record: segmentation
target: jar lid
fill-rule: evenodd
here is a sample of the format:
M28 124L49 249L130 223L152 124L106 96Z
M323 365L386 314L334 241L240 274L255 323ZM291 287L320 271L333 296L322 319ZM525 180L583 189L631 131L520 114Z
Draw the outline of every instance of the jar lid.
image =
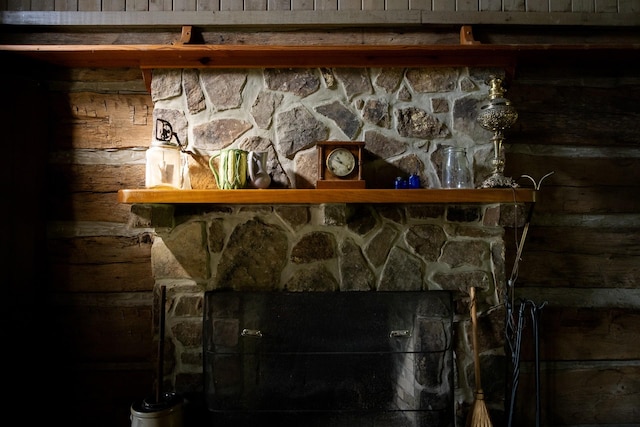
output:
M166 148L177 149L181 147L178 144L171 141L166 141L155 139L154 138L151 144L151 145L155 147L159 147Z

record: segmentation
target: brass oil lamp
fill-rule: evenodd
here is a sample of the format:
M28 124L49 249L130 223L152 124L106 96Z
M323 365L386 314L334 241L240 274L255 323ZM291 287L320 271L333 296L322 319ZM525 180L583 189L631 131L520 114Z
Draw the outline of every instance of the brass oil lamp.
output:
M518 113L509 100L503 97L506 90L502 86L502 79L494 77L489 81L490 89L489 95L490 101L482 106L477 117L477 122L485 129L493 132L492 140L494 151L494 157L492 161L493 169L491 176L484 180L480 188L516 187L518 186L512 178L506 177L503 175L505 165L503 144L504 140L504 131L512 126L516 121L518 117Z

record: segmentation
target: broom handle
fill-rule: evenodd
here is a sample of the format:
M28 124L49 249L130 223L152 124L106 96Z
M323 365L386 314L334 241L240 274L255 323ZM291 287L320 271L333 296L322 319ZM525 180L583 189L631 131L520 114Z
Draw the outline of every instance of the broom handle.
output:
M480 391L482 390L480 374L480 363L479 356L477 322L476 296L475 291L475 287L470 287L471 312L472 328L472 339L474 358L474 363L476 386L476 391Z

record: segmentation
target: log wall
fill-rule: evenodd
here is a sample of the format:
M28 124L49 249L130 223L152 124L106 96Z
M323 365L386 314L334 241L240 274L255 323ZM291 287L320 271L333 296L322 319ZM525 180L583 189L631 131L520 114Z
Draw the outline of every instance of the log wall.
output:
M117 69L40 70L5 68L1 72L10 93L20 103L5 104L2 110L9 142L5 182L12 182L3 214L8 246L17 248L3 260L10 286L11 337L20 350L9 362L23 373L15 383L18 409L30 410L33 400L24 396L48 397L37 417L64 419L67 425L128 426L130 402L152 393L155 364L153 302L150 254L153 233L149 230L128 228L129 207L117 203L117 189L143 187L145 151L152 135L152 103L138 70ZM520 119L508 135L507 173L515 177L525 173L537 179L551 170L555 173L542 184L541 200L536 206L516 284L519 296L547 304L541 314L542 426L570 426L640 425L640 354L637 343L640 339L640 207L638 202L640 165L640 79L636 70L613 68L604 63L593 68L520 67L507 95L519 110ZM533 358L530 339L525 339L518 405L519 426L533 425ZM508 253L512 263L516 245L507 230ZM29 83L30 91L14 89L18 83ZM28 153L30 162L16 162Z
M631 70L602 65L587 69L561 69L532 67L520 70L507 95L518 109L521 116L511 132L507 169L514 177L525 173L537 179L549 172L555 173L542 183L541 200L536 206L516 281L517 296L548 304L542 309L540 335L542 425L637 425L640 421L640 351L636 343L640 336L639 307L640 204L638 200L640 177L640 109L630 104L640 89L640 82ZM533 425L535 404L534 359L532 348L532 329L527 329L523 352L524 361L518 403L522 426ZM515 251L512 238L511 255Z

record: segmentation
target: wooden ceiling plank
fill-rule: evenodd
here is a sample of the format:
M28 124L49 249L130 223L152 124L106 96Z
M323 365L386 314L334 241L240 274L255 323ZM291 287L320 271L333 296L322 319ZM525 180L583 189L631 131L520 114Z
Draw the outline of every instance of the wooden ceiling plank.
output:
M269 27L310 28L327 27L382 26L474 25L579 26L600 26L619 27L640 25L640 18L637 12L600 13L570 12L494 11L438 11L418 9L414 10L291 10L259 11L106 11L99 12L85 11L0 11L0 23L5 25L71 27L164 28L180 28L186 23L203 28L212 27Z

